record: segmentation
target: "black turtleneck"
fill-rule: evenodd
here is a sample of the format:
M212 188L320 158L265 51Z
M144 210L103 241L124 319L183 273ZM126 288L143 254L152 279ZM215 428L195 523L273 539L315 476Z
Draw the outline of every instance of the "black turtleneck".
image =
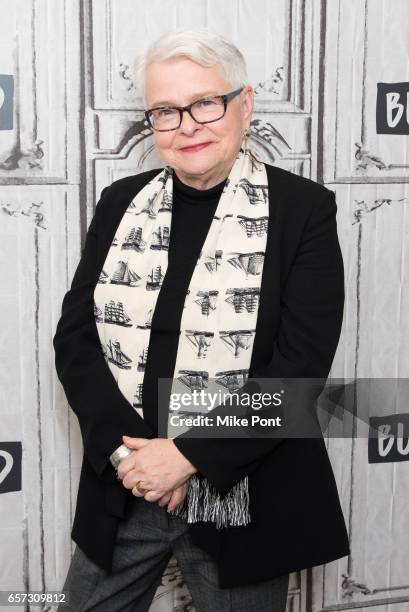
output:
M157 300L151 323L151 330L142 393L144 417L155 432L158 433L158 378L169 378L173 376L180 332L180 325L185 298L194 269L227 179L209 189L201 190L185 185L173 171L173 199L167 270ZM161 431L167 422L167 414L163 416Z

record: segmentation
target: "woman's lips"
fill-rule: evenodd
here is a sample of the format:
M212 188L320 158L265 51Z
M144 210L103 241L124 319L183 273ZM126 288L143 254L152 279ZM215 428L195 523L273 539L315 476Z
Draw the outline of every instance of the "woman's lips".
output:
M197 145L181 148L180 150L184 152L196 152L206 147L212 143L209 142L205 142L207 143L201 143Z

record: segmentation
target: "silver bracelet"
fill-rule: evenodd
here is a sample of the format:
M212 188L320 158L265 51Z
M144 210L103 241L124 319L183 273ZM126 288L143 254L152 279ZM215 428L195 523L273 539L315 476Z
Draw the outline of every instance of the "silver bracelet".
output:
M116 469L121 461L132 453L133 451L130 449L125 445L122 445L116 449L110 456L110 460L112 465Z

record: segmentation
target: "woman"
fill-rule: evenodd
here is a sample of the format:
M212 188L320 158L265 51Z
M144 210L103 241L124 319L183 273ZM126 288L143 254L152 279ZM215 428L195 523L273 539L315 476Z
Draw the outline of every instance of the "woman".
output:
M65 296L54 340L57 373L81 427L84 451L72 537L77 545L63 590L69 590L72 610L148 610L171 554L175 555L197 610L285 610L289 573L349 555L349 543L334 478L323 438L227 437L170 434L169 395L159 397L159 379L173 379L207 388L207 381L223 379L231 392L249 378L327 378L340 335L344 298L343 263L336 230L335 193L316 183L260 161L250 147L248 136L253 109L253 94L242 55L231 42L202 28L176 30L158 39L139 60L139 72L149 124L165 167L117 180L102 192L70 290Z

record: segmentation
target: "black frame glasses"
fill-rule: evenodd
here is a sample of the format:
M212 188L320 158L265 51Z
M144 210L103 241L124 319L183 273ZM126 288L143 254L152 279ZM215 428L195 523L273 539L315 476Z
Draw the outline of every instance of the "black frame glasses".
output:
M162 132L169 131L173 131L179 128L182 122L183 114L186 110L194 121L200 124L205 124L217 121L223 118L226 112L228 102L241 93L244 88L244 86L226 94L221 95L207 96L195 101L190 104L183 107L170 107L172 106L157 107L144 111L145 117L148 123L153 130ZM203 121L198 121L192 113L192 106L200 103L206 100L215 99L222 99L224 109L222 115L216 119L214 119ZM156 128L151 121L151 116L154 110L176 110L179 112L179 123L176 127L163 129Z

